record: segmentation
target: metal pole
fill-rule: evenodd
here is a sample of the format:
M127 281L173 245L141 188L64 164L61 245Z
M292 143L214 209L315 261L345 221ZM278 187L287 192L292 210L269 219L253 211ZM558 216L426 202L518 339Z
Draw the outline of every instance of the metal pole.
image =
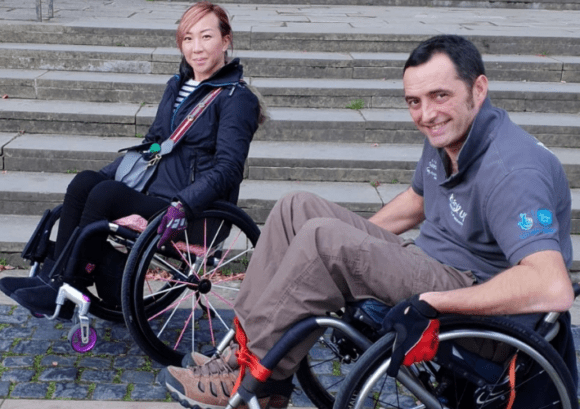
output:
M42 11L41 0L37 0L36 3L36 7L37 21L42 22Z

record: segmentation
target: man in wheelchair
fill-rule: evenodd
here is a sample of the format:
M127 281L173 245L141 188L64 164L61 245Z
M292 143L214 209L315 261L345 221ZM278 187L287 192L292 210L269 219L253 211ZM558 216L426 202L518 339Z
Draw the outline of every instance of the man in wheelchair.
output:
M198 364L187 368L168 367L162 371L161 380L183 406L225 407L238 377L249 364L253 374L261 372L255 357L262 359L283 334L301 319L340 310L348 303L365 299L377 299L393 307L383 321L384 329L398 332L389 372L396 374L400 366L432 358L437 347L438 314L501 315L567 311L575 298L567 270L573 260L570 233L571 194L562 164L544 145L513 123L504 110L494 107L487 96L488 83L481 55L473 44L460 36L444 35L425 40L411 54L405 65L403 79L405 99L414 123L427 139L410 187L368 220L308 192L291 194L280 200L271 212L250 263L234 309L238 320L236 339L229 351L240 351L209 359L193 354L190 364ZM295 347L281 360L258 396L261 406L286 407L291 390L290 381L299 363L320 335L316 332ZM576 384L578 375L570 336L559 345ZM403 239L398 235L423 223L416 241Z

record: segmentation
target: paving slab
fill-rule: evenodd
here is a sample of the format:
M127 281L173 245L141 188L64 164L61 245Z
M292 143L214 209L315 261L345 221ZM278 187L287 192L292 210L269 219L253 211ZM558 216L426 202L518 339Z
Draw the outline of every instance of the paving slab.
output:
M260 4L232 4L226 6L231 15L234 31L244 40L238 42L237 49L243 49L251 43L253 48L269 48L282 43L294 50L336 51L349 46L351 51L372 51L409 52L420 39L440 33L459 33L474 39L485 53L544 53L568 55L577 55L580 47L579 21L580 11L574 10L554 11L493 8L411 7L394 7L351 5L300 5ZM142 46L155 43L159 46L173 47L173 34L177 21L188 4L177 2L152 2L125 0L102 4L61 0L56 7L54 18L49 19L52 26L31 25L17 33L14 29L6 30L3 40L8 42L20 37L19 41L35 42L35 31L44 30L47 34L44 42L61 42L65 31L76 34L78 42L114 45L118 44L131 45L138 40ZM0 14L7 24L13 25L36 20L34 9L15 0L4 0L3 5L8 12ZM150 29L149 36L138 39L146 28ZM87 34L94 29L102 29L98 36ZM367 36L367 42L357 40L362 36ZM560 38L568 38L568 42L562 42ZM375 41L367 35L374 35Z

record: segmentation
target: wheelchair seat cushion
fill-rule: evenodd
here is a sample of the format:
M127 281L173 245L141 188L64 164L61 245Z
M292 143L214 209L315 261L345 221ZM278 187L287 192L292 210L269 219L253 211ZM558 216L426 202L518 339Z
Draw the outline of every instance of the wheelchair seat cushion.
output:
M114 223L138 232L143 232L148 225L148 221L140 215L134 214L119 219L114 221Z

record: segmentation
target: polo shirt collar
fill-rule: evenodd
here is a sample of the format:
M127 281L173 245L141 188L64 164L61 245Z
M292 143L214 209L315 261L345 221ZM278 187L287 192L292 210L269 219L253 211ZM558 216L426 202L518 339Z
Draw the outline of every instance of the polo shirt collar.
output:
M458 172L444 180L440 185L446 187L452 187L458 184L463 178L465 174L472 164L476 162L478 158L486 152L491 142L490 135L495 126L495 122L497 115L488 96L486 98L472 125L468 135L460 151L458 158ZM439 148L438 153L444 165L443 169L447 169L449 159L443 148Z

